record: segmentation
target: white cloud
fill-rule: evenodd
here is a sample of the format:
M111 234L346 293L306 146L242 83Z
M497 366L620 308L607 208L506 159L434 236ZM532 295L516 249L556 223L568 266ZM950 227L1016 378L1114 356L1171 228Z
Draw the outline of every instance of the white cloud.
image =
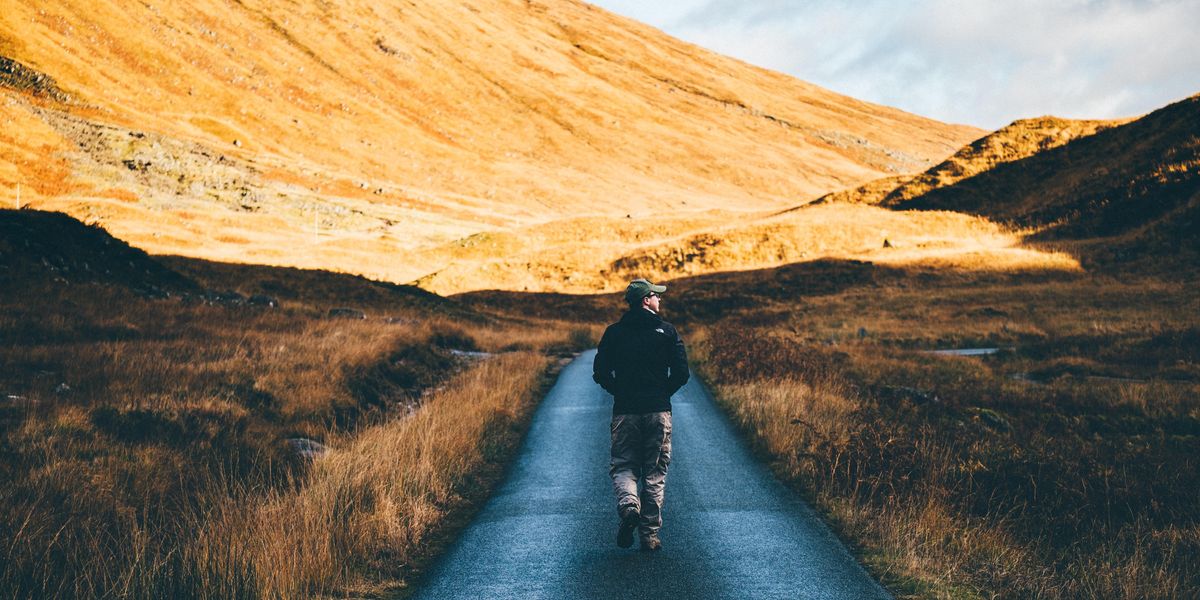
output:
M863 99L878 102L943 120L996 128L1016 118L1050 114L1074 118L1109 118L1141 114L1200 91L1200 2L1193 0L1062 0L1055 2L1028 0L914 0L904 3L881 0L828 0L816 3L796 1L677 0L669 3L636 3L625 0L597 0L596 4L646 22L682 39Z

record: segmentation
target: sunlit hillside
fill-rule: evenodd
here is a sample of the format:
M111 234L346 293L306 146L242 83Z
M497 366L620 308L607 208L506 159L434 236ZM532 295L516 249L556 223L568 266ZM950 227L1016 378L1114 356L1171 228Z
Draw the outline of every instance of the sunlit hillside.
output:
M782 210L756 213L706 212L683 221L668 215L650 219L578 219L459 240L424 253L430 263L447 265L420 279L422 287L445 294L488 289L582 293L618 289L635 276L665 279L735 270L758 269L817 259L852 259L887 265L926 265L992 271L1029 269L1078 271L1081 259L1108 262L1133 257L1147 258L1163 269L1196 262L1194 223L1198 209L1197 96L1138 118L1114 121L1070 120L1047 117L1023 119L972 142L922 173L884 177Z
M683 43L648 27L580 2L371 3L145 3L11 0L0 13L0 113L0 193L8 202L68 212L150 251L247 262L333 268L404 282L449 266L418 262L411 251L477 234L586 215L636 218L711 210L770 210L890 174L920 172L982 132L859 101Z
M733 218L717 213L682 223L667 216L638 225L583 219L566 221L506 234L484 234L438 249L439 259L451 265L419 281L421 286L441 294L487 289L580 293L620 290L631 278L648 277L657 280L735 270L773 267L790 263L829 258L863 260L884 264L924 264L988 270L1032 268L1078 270L1079 262L1068 254L1023 246L1024 233L979 217L953 212L894 211L874 206L843 204L820 204L769 216Z

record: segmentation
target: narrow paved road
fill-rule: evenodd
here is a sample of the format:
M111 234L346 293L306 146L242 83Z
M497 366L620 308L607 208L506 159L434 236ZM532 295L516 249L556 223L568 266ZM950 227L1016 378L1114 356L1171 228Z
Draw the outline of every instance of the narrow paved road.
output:
M782 486L765 467L756 462L695 377L673 398L673 459L668 474L661 553L647 553L615 547L616 517L608 474L610 397L590 380L594 351L589 351L568 365L536 414L527 437L505 482L418 587L414 597L431 599L550 598L653 598L717 598L856 599L889 598L886 592L868 576L807 505Z

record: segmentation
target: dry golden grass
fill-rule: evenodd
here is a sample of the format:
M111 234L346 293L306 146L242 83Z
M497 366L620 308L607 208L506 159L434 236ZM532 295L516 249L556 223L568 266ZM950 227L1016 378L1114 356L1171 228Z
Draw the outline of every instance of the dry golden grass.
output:
M536 402L550 356L588 345L595 333L563 321L532 322L486 317L429 294L336 274L212 264L172 258L169 264L209 288L278 294L279 309L201 301L198 290L186 299L151 300L130 291L119 277L92 284L89 278L129 259L136 275L146 267L144 256L89 254L90 272L69 263L22 262L20 237L4 239L5 274L23 277L20 289L0 289L0 436L0 473L7 483L0 495L0 593L12 597L201 597L222 598L307 597L348 588L377 589L402 585L466 508L486 490ZM287 447L289 438L313 438L332 451L310 465ZM327 318L328 307L355 306L368 312L367 320Z
M45 522L46 504L62 502L60 494L118 495L105 484L140 475L128 469L144 468L163 475L165 454L148 445L126 459L134 463L85 466L58 458L32 473L5 502L15 529L10 535L2 586L16 597L84 597L307 598L348 589L384 589L399 586L430 557L428 546L447 526L448 516L462 511L468 497L478 500L482 476L509 452L537 399L537 390L549 360L542 354L510 353L481 363L451 380L443 390L429 396L411 416L399 416L359 431L331 435L326 441L333 449L281 486L269 487L222 472L208 474L218 480L195 483L181 505L165 510L143 502L173 501L165 495L117 499L127 508L107 515L84 503L57 525ZM73 407L58 412L54 428L88 429L88 413ZM164 510L162 522L146 521L146 510ZM71 448L43 448L50 459ZM89 483L74 479L84 467L91 473ZM54 437L38 432L40 438L53 444ZM24 495L30 502L13 504Z
M292 488L257 497L231 499L228 508L218 509L218 518L207 523L188 550L200 564L229 552L247 562L242 569L256 574L257 593L264 598L306 598L343 588L403 584L397 577L410 572L414 562L426 556L430 537L445 525L446 512L463 504L463 494L471 493L472 477L515 441L517 431L537 402L536 392L548 362L542 354L514 352L483 363L452 380L444 390L431 396L411 417L393 420L331 442L334 449L315 461L305 480ZM369 566L374 581L363 581L363 566Z
M759 300L716 321L693 321L691 338L700 370L714 383L718 398L780 475L815 501L845 535L856 541L867 564L902 598L1187 598L1200 589L1196 574L1200 548L1193 497L1200 486L1195 461L1200 445L1200 344L1193 317L1200 304L1191 282L1056 274L998 275L930 271L882 276L849 289L792 295L777 287L775 304ZM925 349L983 346L1011 349L988 358L930 355Z
M502 233L479 234L425 253L431 263L449 263L448 267L419 280L420 286L444 295L491 289L532 292L592 293L618 291L634 277L648 277L655 281L711 273L765 268L818 259L851 259L895 266L921 266L988 271L1039 270L1077 271L1080 262L1068 253L1025 245L1023 239L1032 233L1006 227L979 217L944 211L894 211L872 206L821 203L778 214L738 215L716 211L685 220L669 216L634 219L580 218Z

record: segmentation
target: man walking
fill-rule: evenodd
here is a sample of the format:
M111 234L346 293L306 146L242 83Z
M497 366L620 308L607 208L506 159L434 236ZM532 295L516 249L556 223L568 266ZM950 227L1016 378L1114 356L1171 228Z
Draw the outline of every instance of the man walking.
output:
M593 379L614 397L610 472L616 497L619 520L617 545L623 549L632 546L634 529L639 530L641 549L653 551L662 549L658 534L661 527L666 474L671 458L671 396L687 382L689 373L684 345L674 326L659 317L661 297L667 287L637 278L628 285L624 297L630 309L618 321L607 328L600 342L594 362Z

